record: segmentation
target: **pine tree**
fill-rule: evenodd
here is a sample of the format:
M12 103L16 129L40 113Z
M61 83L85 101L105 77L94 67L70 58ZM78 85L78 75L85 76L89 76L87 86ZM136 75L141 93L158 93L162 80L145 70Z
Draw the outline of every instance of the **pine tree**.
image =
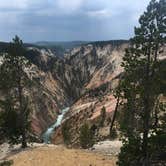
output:
M26 51L23 45L23 42L16 36L10 44L7 53L3 55L3 63L0 67L0 74L1 78L0 83L0 89L3 95L4 95L4 99L2 100L1 101L0 105L3 110L2 117L4 118L4 122L2 126L2 127L5 131L8 137L13 139L14 138L15 142L19 142L19 138L21 135L21 140L22 146L23 148L27 147L26 134L27 130L29 127L29 119L28 119L30 111L29 108L28 98L25 94L25 88L30 85L29 84L29 80L25 72L26 68L28 68L30 64L28 60L24 57ZM9 132L12 128L12 131L8 133Z
M157 135L158 134L156 131L157 125L154 131L154 116L158 117L159 112L155 112L155 108L157 104L157 100L159 96L160 82L159 74L161 69L159 55L163 50L164 45L166 40L166 0L160 0L159 2L155 0L151 0L150 4L148 5L147 10L139 19L140 26L135 29L135 35L130 41L130 48L126 50L122 65L124 67L125 71L124 79L120 83L119 88L123 97L124 104L123 102L124 117L121 123L121 130L125 137L124 141L124 145L121 150L119 157L119 165L141 165L148 166L150 165L151 151L151 146L153 146L150 141L152 136L151 135L152 132Z
M102 128L104 125L104 124L106 117L106 108L103 106L100 113L100 124L99 124Z
M62 132L63 138L65 144L68 145L71 143L71 136L70 129L71 127L67 121L63 124L62 128Z
M93 133L94 132L90 130L92 129L90 129L88 124L86 123L82 125L80 129L80 138L79 136L81 146L82 148L86 148L85 149L90 147L93 146L94 142Z

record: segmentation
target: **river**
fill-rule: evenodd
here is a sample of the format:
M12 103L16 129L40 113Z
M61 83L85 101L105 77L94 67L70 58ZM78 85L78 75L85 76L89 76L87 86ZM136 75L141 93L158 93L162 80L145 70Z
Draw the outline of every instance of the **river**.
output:
M53 134L53 133L55 129L56 128L61 125L63 119L65 114L69 111L69 107L66 108L61 111L61 114L59 114L54 124L47 129L45 133L44 133L42 137L44 142L44 143L49 144L51 143L50 139L52 134Z

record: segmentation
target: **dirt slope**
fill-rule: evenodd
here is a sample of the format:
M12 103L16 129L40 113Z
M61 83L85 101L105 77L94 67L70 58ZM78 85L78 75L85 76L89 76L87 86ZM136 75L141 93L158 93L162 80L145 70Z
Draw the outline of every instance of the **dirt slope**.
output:
M109 158L103 155L95 154L96 153L87 152L82 150L66 149L65 147L55 146L41 146L43 147L39 147L32 149L28 149L30 150L23 151L8 158L11 159L14 161L14 166L115 166L116 160L116 158L114 157L109 157Z

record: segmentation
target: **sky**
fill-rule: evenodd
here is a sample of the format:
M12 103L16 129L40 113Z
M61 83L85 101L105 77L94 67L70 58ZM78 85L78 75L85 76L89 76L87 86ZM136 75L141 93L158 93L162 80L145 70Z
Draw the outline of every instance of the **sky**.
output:
M10 41L16 34L25 42L48 41L74 41L78 40L85 41L109 40L118 39L128 39L133 36L134 30L134 26L138 26L138 19L140 15L144 12L150 0L0 0L0 41Z

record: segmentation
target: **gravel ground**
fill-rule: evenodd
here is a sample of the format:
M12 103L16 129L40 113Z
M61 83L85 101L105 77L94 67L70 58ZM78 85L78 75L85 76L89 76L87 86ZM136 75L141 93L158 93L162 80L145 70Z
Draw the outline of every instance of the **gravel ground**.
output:
M90 150L94 152L95 152L106 155L111 156L117 156L119 154L121 146L122 146L122 142L118 140L112 141L109 140L105 141L99 142L93 146Z
M6 158L8 160L12 160L13 162L13 166L115 166L116 164L116 157L109 157L104 155L93 153L92 152L79 149L68 149L62 146L50 146L45 145L34 148L28 148L25 150L11 155Z
M104 142L99 142L92 147L92 148L88 150L72 149L68 149L63 146L50 145L44 144L29 144L29 147L24 150L21 149L19 145L12 147L5 143L1 145L0 146L0 162L2 162L4 158L5 159L13 160L14 162L14 166L68 166L115 166L116 164L117 157L115 156L119 153L122 143L119 141L102 141Z
M12 155L18 153L22 151L24 151L21 147L20 143L19 145L10 146L8 143L4 143L0 145L0 161L7 157L7 156ZM28 144L28 148L25 150L29 149L43 146L57 146L55 145L47 145L35 143L31 144Z

